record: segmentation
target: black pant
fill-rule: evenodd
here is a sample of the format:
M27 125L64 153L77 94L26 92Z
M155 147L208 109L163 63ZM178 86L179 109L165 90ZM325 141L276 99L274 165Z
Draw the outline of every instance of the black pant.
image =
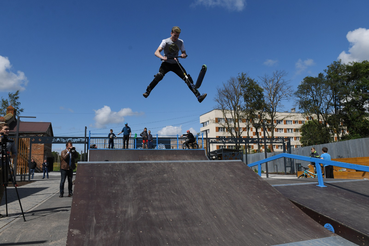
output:
M129 139L129 135L123 135L123 149L127 149L126 148L128 149Z
M186 144L187 148L189 148L189 144L192 143L193 143L197 140L193 139L187 139L185 142L185 146Z
M334 178L333 171L333 166L326 166L325 169L325 178Z
M162 79L165 75L167 73L170 71L174 72L176 74L182 79L186 81L185 75L184 74L181 69L181 67L186 74L188 74L187 73L183 66L180 63L180 68L177 63L172 64L167 62L162 62L162 63L159 69L159 73L162 74L162 77L156 75L156 76L150 84L147 89L147 91L151 91ZM186 83L189 88L194 94L195 96L199 96L200 94L193 84L192 78L188 75L189 79L190 77L191 85L190 83Z
M114 146L114 139L109 139L109 143L108 148L112 148L113 150Z
M69 194L72 194L72 190L73 182L72 184L73 174L73 170L64 170L62 169L60 170L61 174L60 191L60 195L63 195L64 193L64 184L67 177L68 177L68 190Z

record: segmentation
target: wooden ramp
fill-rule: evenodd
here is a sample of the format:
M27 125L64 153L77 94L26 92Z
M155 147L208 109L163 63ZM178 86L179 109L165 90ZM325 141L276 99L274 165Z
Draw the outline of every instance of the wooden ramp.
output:
M275 245L291 243L299 243L293 245L315 245L319 241L329 245L342 245L335 242L342 240L310 218L285 197L240 161L207 161L191 160L189 161L155 161L93 162L79 163L76 180L68 233L67 245L198 245Z
M359 245L369 245L369 180L347 180L325 179L325 188L317 187L317 179L300 179L293 182L284 180L273 180L267 181L271 184L286 197L292 201L307 214L322 225L329 224L333 226L335 233Z

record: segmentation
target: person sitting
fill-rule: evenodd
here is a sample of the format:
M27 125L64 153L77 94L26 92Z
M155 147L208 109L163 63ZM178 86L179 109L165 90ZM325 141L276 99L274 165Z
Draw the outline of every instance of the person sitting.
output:
M191 148L189 146L190 143L194 143L196 140L193 134L188 130L187 129L187 134L183 134L182 136L186 136L186 140L184 144L185 144L187 148Z

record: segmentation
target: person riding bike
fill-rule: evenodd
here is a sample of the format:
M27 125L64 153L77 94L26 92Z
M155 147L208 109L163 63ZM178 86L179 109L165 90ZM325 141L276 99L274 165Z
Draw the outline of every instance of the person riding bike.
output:
M196 140L193 134L188 130L187 129L187 134L183 134L183 136L186 136L186 141L183 143L188 147L186 148L190 148L189 145L190 143L194 143Z

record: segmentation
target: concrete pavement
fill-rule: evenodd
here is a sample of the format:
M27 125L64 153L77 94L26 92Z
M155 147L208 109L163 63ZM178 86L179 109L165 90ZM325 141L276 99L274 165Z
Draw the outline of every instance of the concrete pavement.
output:
M16 194L14 187L8 187L8 209L9 217L0 218L0 245L66 245L66 242L72 198L67 197L59 198L60 172L51 172L48 179L42 179L42 173L36 173L32 183L18 187L19 194L26 221L24 221ZM4 217L6 213L5 201L4 197L0 207L0 212Z

